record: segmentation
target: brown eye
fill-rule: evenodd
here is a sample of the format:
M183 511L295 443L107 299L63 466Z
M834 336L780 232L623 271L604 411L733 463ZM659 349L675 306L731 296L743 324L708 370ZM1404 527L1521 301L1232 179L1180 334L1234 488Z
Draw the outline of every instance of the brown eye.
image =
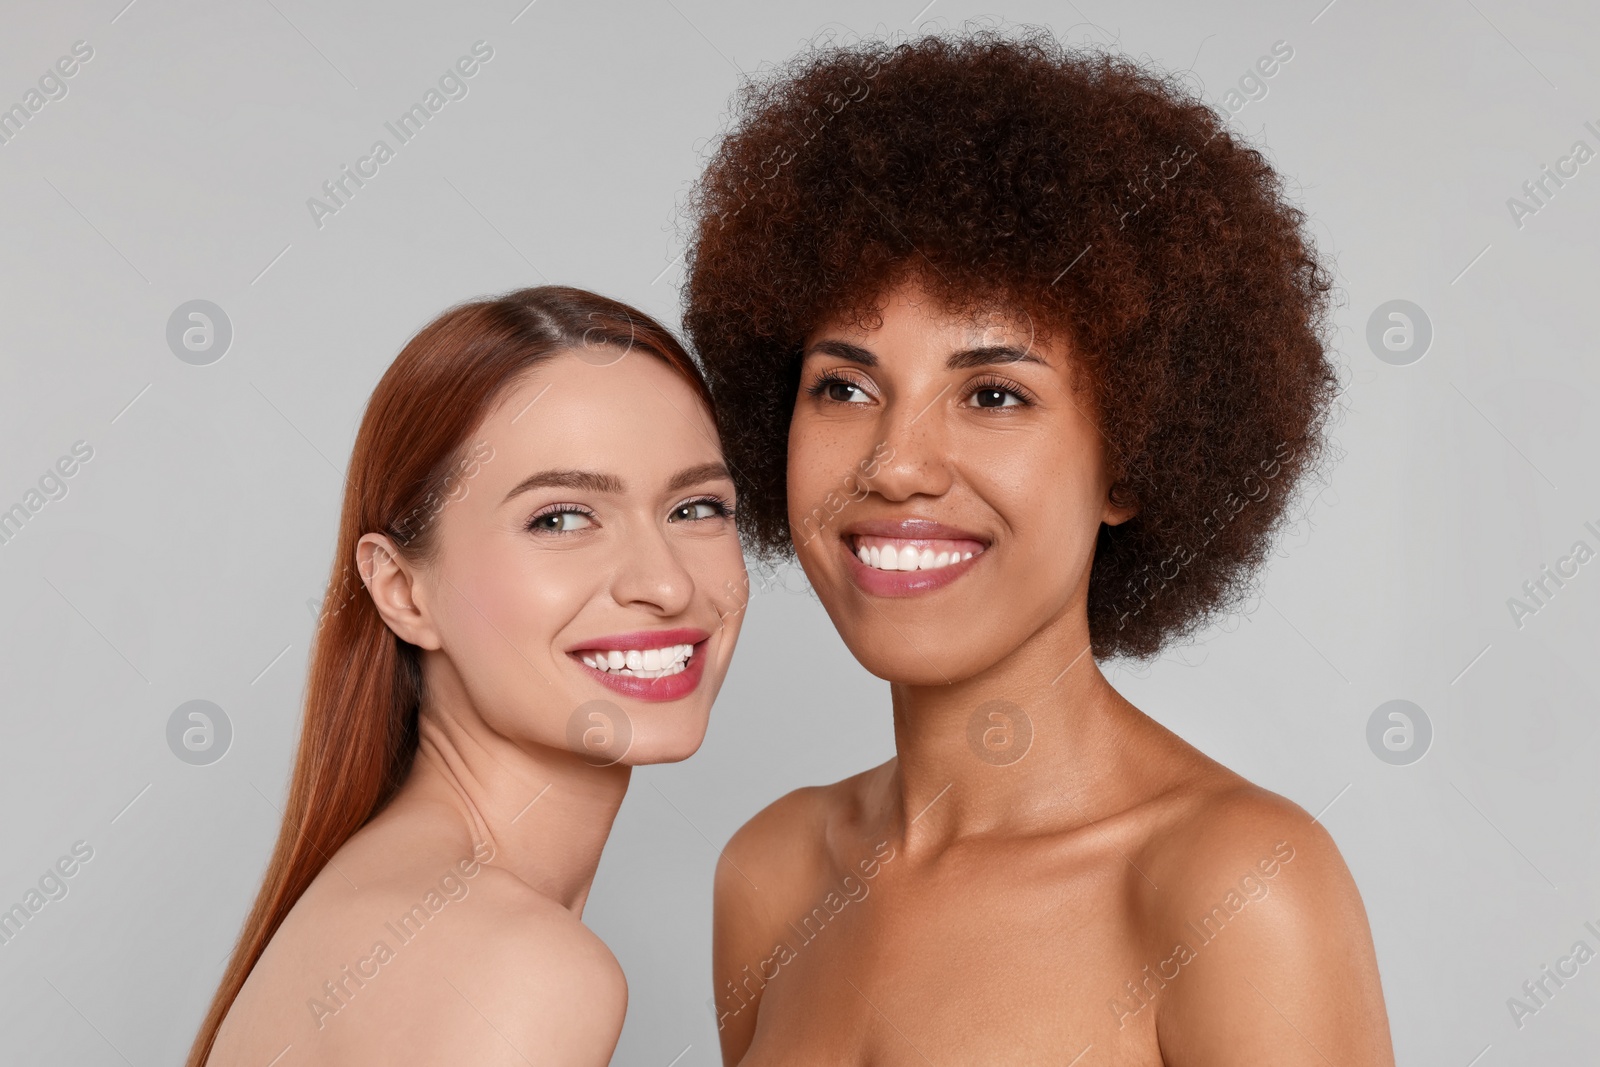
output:
M869 399L865 391L853 383L841 379L837 379L826 383L826 394L828 399L842 403L864 403Z
M1021 394L1011 389L996 385L980 385L968 396L968 403L978 408L991 409L1019 406L1025 406L1028 402Z

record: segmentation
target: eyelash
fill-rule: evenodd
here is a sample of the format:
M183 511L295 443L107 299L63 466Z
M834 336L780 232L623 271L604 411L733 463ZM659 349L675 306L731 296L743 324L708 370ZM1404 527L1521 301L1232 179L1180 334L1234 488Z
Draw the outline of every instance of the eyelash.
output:
M578 514L593 519L593 513L587 509L574 504L556 504L540 510L526 522L525 529L531 533L545 533L560 536L574 531L541 530L536 527L539 522L553 515L564 514Z
M533 533L546 533L558 536L566 535L577 531L539 530L537 524L542 520L558 514L579 514L593 520L594 516L592 511L575 504L556 504L543 509L531 516L525 525L527 531ZM712 507L717 518L730 518L734 513L733 507L726 501L714 495L707 495L680 502L668 514L674 513L697 504L705 504ZM703 519L691 519L685 521L706 521Z
M734 515L734 508L726 500L714 495L706 495L679 503L670 512L675 513L685 508L698 504L710 505L714 511L714 517L726 519ZM686 521L706 521L703 519L692 519Z
M986 376L969 383L966 398L969 402L977 393L989 390L1012 394L1021 402L1018 406L1030 406L1036 401L1031 393L1016 383L1002 378Z
M1031 393L1016 383L999 377L985 376L969 383L965 399L970 401L973 396L982 391L989 390L1012 394L1021 402L1018 406L1030 406L1036 401ZM828 371L821 374L807 389L808 396L815 398L823 397L830 385L841 384L866 392L865 388L858 382L832 371Z
M829 387L836 384L842 384L865 392L861 384L834 371L828 371L821 374L807 389L807 394L812 398L823 397Z

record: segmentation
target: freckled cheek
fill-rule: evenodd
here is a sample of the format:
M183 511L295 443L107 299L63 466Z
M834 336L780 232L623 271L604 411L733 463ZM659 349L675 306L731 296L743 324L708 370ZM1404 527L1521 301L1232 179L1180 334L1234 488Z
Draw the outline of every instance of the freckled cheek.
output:
M806 511L815 506L830 492L843 492L847 478L856 473L860 461L873 453L870 442L863 449L862 442L869 438L872 431L848 425L817 426L798 417L789 439L789 456L787 469L788 499L791 512Z

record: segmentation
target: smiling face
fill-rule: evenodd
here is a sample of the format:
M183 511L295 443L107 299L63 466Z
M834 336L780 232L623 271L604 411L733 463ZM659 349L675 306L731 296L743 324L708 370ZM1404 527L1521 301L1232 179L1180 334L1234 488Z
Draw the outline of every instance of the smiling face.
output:
M893 682L931 686L970 678L1022 651L1065 666L1088 642L1086 590L1099 526L1124 522L1133 512L1110 504L1104 440L1073 382L1066 343L1036 339L1027 315L953 316L909 282L883 296L880 325L870 331L844 320L822 324L807 336L789 439L787 507L798 559L851 653L871 672Z
M409 612L384 590L379 605L395 632L422 649L429 704L455 716L465 705L490 729L513 740L577 752L594 763L640 764L684 759L699 746L738 633L748 583L733 518L734 492L710 417L689 385L659 359L635 351L612 362L558 353L508 390L469 440L468 459L441 495L446 502L434 518L435 550L427 561L404 565L412 574Z

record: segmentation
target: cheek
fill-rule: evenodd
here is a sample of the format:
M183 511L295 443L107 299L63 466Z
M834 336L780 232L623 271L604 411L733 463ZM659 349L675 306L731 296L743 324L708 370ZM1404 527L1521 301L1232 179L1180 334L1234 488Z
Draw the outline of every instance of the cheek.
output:
M750 585L741 547L731 524L727 536L712 540L680 553L680 561L693 580L697 593L711 602L724 626L737 630L750 594Z
M592 567L577 566L566 552L544 552L510 541L495 540L456 554L441 594L447 607L444 619L446 648L456 655L464 654L492 662L506 659L521 664L524 656L536 665L550 658L555 635L591 598L597 581Z
M871 429L864 425L855 425L855 420L827 423L808 417L808 413L797 411L789 434L787 468L787 495L791 517L815 507L831 492L843 492L846 479L856 474L856 466L860 459L871 454L871 448L860 453L858 438L870 435Z

